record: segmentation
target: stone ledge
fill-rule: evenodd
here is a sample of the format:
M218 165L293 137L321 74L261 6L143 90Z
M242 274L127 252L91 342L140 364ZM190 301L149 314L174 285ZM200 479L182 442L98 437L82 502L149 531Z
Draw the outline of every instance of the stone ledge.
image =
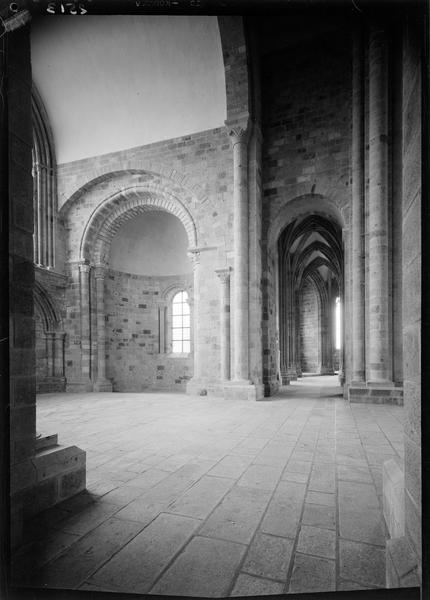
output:
M252 384L242 384L233 382L224 385L224 398L230 400L248 400L255 401L264 399L264 385Z
M25 519L35 515L84 490L86 486L86 453L76 446L66 447L57 446L53 448L45 448L38 452L31 462L36 476L35 484L24 493L23 504L23 514Z
M348 400L352 403L363 403L386 404L402 406L403 404L403 388L391 386L377 386L362 384L364 385L350 385L348 389Z

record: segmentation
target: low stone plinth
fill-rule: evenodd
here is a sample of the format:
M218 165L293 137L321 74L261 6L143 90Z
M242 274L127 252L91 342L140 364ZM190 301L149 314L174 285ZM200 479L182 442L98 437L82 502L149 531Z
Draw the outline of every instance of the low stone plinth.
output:
M88 379L86 380L67 380L66 385L66 392L77 393L93 392L93 383Z
M93 391L96 392L112 392L113 390L112 382L106 379L104 380L97 380L94 384Z
M31 460L36 476L35 484L25 494L23 502L23 514L26 519L84 490L86 486L86 452L75 446L68 447L57 445L53 447L42 447Z
M403 406L403 388L391 386L378 386L370 384L358 385L351 384L348 389L348 398L349 402L360 403L389 404Z
M224 385L224 398L230 400L252 400L250 401L264 400L264 385L250 384L244 384L232 382Z

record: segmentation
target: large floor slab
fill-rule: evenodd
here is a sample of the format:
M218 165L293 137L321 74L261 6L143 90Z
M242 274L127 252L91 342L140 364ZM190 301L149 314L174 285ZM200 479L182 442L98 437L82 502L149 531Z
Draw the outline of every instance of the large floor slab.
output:
M37 430L46 434L57 433L63 444L76 444L87 452L87 492L37 517L27 529L27 544L15 558L14 569L15 584L86 590L216 597L385 587L385 528L382 516L381 456L402 460L403 408L389 405L350 404L343 399L335 377L306 377L282 389L279 395L261 402L161 393L46 394L37 398Z

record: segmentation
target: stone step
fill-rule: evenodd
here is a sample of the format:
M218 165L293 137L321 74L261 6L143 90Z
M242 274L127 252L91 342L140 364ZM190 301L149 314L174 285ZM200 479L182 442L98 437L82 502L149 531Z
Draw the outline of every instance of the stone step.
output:
M62 446L58 444L54 446L46 446L38 449L32 461L35 472L35 484L26 494L24 501L24 518L30 517L67 499L84 490L86 486L86 452L76 446Z
M42 436L36 439L36 444L35 446L36 454L44 450L58 446L58 434L44 435L42 433Z

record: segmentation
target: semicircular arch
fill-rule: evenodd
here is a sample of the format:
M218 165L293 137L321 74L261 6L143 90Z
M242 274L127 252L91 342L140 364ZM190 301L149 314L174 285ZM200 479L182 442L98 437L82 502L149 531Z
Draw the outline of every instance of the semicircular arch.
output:
M111 241L121 226L129 219L148 211L162 211L171 213L179 219L184 227L187 235L189 248L197 247L197 230L193 219L188 209L179 199L168 191L160 189L160 185L153 185L149 182L142 185L132 185L115 193L101 202L93 211L88 220L83 232L79 249L79 260L97 264L106 264Z

